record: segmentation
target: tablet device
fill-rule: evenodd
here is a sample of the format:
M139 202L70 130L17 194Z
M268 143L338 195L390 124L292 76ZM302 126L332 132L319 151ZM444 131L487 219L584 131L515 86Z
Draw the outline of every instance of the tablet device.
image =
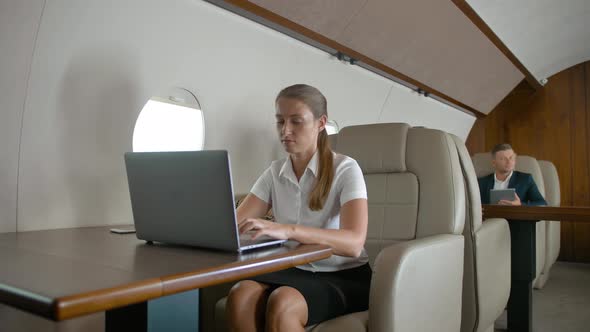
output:
M513 201L515 198L515 189L513 188L509 188L507 189L491 189L490 192L490 204L498 204L500 200L504 200Z

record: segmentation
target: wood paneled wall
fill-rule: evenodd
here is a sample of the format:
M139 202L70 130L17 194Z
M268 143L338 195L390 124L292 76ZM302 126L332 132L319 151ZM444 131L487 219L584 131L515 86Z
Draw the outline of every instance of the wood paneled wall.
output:
M471 154L478 152L490 151L495 144L505 142L511 143L517 153L534 156L538 159L552 161L557 168L560 180L561 204L565 206L590 206L590 61L567 69L551 77L545 87L534 92L524 81L515 88L487 117L477 120L472 129L466 143ZM559 259L567 261L590 262L590 225L562 222L561 231L561 250Z

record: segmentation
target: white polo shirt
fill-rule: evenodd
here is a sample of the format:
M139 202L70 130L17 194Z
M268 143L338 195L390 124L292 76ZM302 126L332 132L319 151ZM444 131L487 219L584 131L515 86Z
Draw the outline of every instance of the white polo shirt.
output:
M316 151L300 180L297 180L289 157L279 160L273 161L270 166L259 178L252 188L251 193L271 205L276 222L284 224L297 224L327 229L340 229L340 207L350 200L357 199L367 199L367 193L364 179L361 169L355 160L347 156L334 153L334 166L335 172L330 192L322 210L318 211L309 210L309 198L318 173L318 152ZM361 255L356 258L334 255L327 259L299 266L302 270L327 272L342 270L360 266L368 262L368 256L364 248Z

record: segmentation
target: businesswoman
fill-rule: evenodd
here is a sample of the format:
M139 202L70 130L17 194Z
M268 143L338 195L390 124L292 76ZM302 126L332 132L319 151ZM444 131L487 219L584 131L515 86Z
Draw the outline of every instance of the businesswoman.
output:
M289 156L284 159L272 162L257 181L237 211L240 233L249 232L255 238L265 234L274 238L294 240L306 244L325 244L332 248L334 254L331 258L282 271L271 273L240 282L233 287L228 298L226 311L232 331L303 331L304 327L348 313L366 310L368 306L369 289L372 274L364 247L368 222L367 194L363 175L356 161L349 157L334 153L330 148L325 127L327 120L327 101L319 90L308 85L298 84L283 89L276 98L276 128L282 144ZM261 219L271 207L275 218L274 222Z

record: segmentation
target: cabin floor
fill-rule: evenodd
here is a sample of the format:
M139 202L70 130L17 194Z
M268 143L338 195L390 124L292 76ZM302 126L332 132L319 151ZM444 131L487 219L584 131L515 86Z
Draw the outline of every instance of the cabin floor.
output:
M533 330L536 332L569 332L588 331L590 324L590 264L586 264L562 262L556 262L551 269L551 274L544 288L540 290L534 290L533 295ZM495 331L505 331L506 323L506 312L496 322L495 327Z
M544 289L533 291L534 311L534 332L576 332L587 331L590 324L590 264L585 264L561 262L556 262L551 271L551 275ZM104 331L104 314L96 314L59 323L55 323L15 309L4 305L0 304L0 331L52 331L59 332L82 331ZM505 314L496 322L497 331L503 331L502 326L506 327L506 319Z

